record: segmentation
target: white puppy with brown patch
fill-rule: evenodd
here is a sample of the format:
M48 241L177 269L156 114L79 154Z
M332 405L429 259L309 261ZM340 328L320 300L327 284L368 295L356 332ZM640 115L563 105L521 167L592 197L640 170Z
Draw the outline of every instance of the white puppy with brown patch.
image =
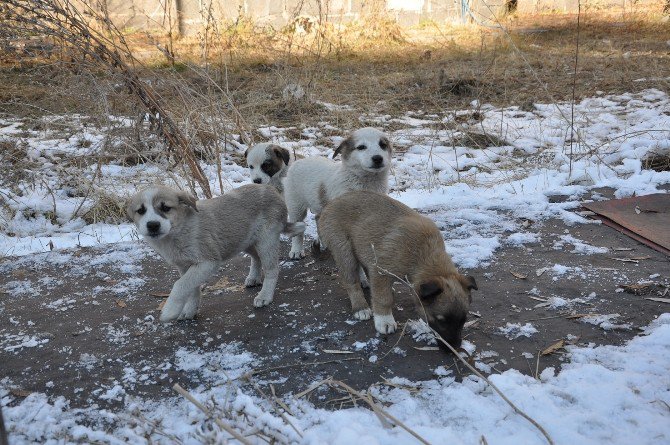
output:
M283 191L283 180L286 175L289 163L296 158L286 148L270 143L261 143L249 148L245 153L245 158L250 171L250 176L253 183L260 184L269 184L276 188L281 194Z
M274 188L266 185L249 184L235 189L220 197L198 201L188 193L163 186L153 186L139 192L130 200L127 209L128 216L135 224L140 235L169 263L177 267L180 277L175 283L161 312L160 320L191 319L197 314L200 300L200 288L218 269L222 262L241 252L245 252L251 256L251 267L245 283L248 288L262 283L262 288L254 300L254 307L267 306L273 299L279 271L278 261L281 233L293 236L304 231L304 223L287 223L287 211L283 200Z
M304 221L308 210L318 216L329 201L349 191L356 190L366 190L387 194L388 190L388 177L392 154L392 145L387 135L378 129L368 127L355 130L340 144L333 154L333 159L341 153L343 162L337 163L321 157L314 157L297 160L288 170L284 183L284 195L288 211L288 217L291 222ZM292 238L292 245L289 255L292 260L304 257L303 233Z

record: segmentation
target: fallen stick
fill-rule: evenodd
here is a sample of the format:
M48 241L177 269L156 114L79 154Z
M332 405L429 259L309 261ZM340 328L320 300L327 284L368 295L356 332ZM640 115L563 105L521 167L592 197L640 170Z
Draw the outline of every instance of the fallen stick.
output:
M213 420L218 426L227 432L241 443L245 445L252 445L250 441L233 429L230 425L226 423L222 420L218 418L213 417L207 408L199 402L186 390L179 385L180 384L175 383L173 389L192 403L205 414L208 418Z
M350 394L356 396L363 401L367 403L380 420L383 426L387 427L387 424L381 418L382 415L396 425L402 428L422 443L426 445L432 445L417 433L402 422L375 403L369 395L367 397L358 391L341 381L330 379L326 379L316 384L309 388L308 392L312 391L319 386L326 384L330 386L338 386L342 388Z
M504 401L518 414L527 420L541 432L547 440L550 445L554 445L554 442L544 428L536 421L520 409L512 402L507 398L503 392L486 377L464 359L461 356L456 349L449 344L433 329L429 327L437 339L445 345L448 349L452 351L465 366L476 375L487 383L495 392L499 394Z

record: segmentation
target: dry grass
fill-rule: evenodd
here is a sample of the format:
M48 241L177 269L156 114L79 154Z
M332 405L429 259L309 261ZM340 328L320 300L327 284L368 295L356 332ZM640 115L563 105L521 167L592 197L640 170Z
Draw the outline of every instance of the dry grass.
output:
M173 40L166 35L137 33L124 36L137 62L133 70L149 85L183 131L197 158L216 163L232 145L264 140L256 129L262 126L292 127L287 136L300 140L302 128L326 121L344 131L367 123L366 114L401 116L408 112L423 111L443 114L449 110L470 107L473 101L530 110L537 104L571 99L574 74L576 19L575 15L513 15L505 18L499 30L477 26L456 26L427 23L408 29L384 18L369 18L345 27L314 22L298 22L279 30L260 28L248 20L213 25L198 36ZM135 128L109 127L109 142L101 156L69 160L72 168L112 162L125 165L166 161L166 148L153 126L139 118L144 109L133 93L124 87L120 76L75 57L51 41L29 36L11 43L17 51L5 52L0 59L0 117L22 117L39 126L43 116L72 113L90 116L92 126L109 126L109 114L128 116L138 121ZM658 9L649 11L607 13L586 11L581 17L579 65L575 84L575 98L593 96L598 91L609 93L635 92L647 88L670 89L670 22L664 20ZM96 185L86 185L94 199L101 198L85 216L89 221L104 221L122 217L113 201L95 193ZM507 145L493 136L469 132L455 143L472 147ZM451 130L461 123L475 124L482 116L475 110L471 115L455 117ZM303 99L286 98L285 87L299 85L305 92ZM9 182L24 180L26 168L13 168ZM1 147L4 158L16 158L7 165L18 166L15 150ZM667 158L647 161L652 168L667 169ZM171 164L170 170L188 177L190 173ZM321 102L342 106L333 110Z
M307 125L327 118L344 127L352 125L360 111L396 114L419 110L436 111L467 106L474 99L499 105L516 105L528 109L533 103L570 99L576 30L576 17L569 15L515 17L506 19L504 31L472 26L439 26L431 23L407 31L386 24L365 35L365 24L355 24L345 30L315 28L310 35L295 35L286 30L279 31L257 30L248 22L233 24L210 38L206 52L202 39L187 38L171 43L175 59L168 60L156 45L168 46L167 37L133 34L128 39L135 54L146 64L141 73L142 77L150 80L163 99L176 110L182 109L184 86L216 96L220 95L203 81L203 70L232 100L251 127L270 124ZM577 98L593 95L598 90L617 93L652 87L663 89L668 87L670 23L662 21L660 14L613 16L592 13L582 16L580 59L576 87ZM59 65L27 65L23 63L4 64L3 74L7 80L0 87L0 103L15 113L35 113L42 109L58 112L86 112L95 108L85 100L89 91L81 86L83 75L65 74ZM330 111L310 101L285 103L281 93L288 83L299 83L310 97L329 103L352 106L353 113ZM122 89L110 87L106 93L114 112L131 115L133 103Z

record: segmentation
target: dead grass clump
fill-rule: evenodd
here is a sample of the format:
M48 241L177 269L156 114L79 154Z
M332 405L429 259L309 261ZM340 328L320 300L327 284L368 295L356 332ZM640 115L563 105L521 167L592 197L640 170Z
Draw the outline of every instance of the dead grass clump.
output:
M4 139L0 139L0 168L3 172L0 182L10 187L19 183L28 178L28 173L33 166L34 168L34 162L29 159L26 153L25 148L22 143L16 140Z
M456 145L479 149L484 149L490 147L498 147L508 146L512 145L503 139L488 133L483 133L466 131L456 142Z
M651 169L657 171L657 172L670 171L670 153L661 154L651 153L643 160L643 165L645 169Z
M97 190L88 198L93 201L93 205L89 207L86 211L81 214L81 218L88 224L105 223L114 224L118 224L126 219L125 201L115 195L110 194L101 190Z
M284 100L282 99L269 104L265 111L267 117L276 122L284 124L302 121L306 119L312 120L316 116L322 116L327 110L323 105L309 100Z

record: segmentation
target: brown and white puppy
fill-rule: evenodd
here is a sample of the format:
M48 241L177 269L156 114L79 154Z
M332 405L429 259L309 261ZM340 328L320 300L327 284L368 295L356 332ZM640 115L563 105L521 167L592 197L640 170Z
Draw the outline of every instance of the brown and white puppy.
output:
M283 179L286 175L287 170L292 157L290 152L286 148L270 143L261 143L249 148L245 153L245 158L250 171L250 176L253 183L260 184L269 184L275 187L281 193L283 193Z
M267 185L249 184L233 190L220 197L198 201L188 193L163 186L153 186L139 192L130 199L127 208L127 215L135 224L140 235L169 263L177 267L180 277L175 283L161 312L161 321L192 318L197 314L200 298L200 288L218 269L222 262L241 252L245 252L251 256L251 267L245 283L248 288L262 283L262 288L254 300L254 307L265 306L272 301L278 277L279 266L280 232L291 236L304 231L304 223L287 224L287 213L284 201L274 188Z
M396 277L409 280L419 298L416 302L418 314L450 344L460 348L462 331L471 301L471 291L478 289L473 277L459 274L445 248L443 238L434 222L401 203L385 195L364 191L352 191L330 202L322 212L317 222L321 241L331 252L338 266L341 281L350 298L355 319L366 320L373 314L376 331L385 334L395 332L397 325L392 315L393 297L391 286ZM359 269L361 265L366 271L370 282L372 310L368 306L359 282Z
M354 131L339 145L333 155L334 159L339 153L342 157L342 163L336 163L322 157L310 157L296 161L289 169L284 182L284 193L290 222L304 221L308 210L318 216L329 201L351 190L367 190L383 193L388 193L388 176L391 163L392 145L387 135L375 128L367 127ZM303 242L303 235L292 238L292 247L288 257L298 259L304 257Z

